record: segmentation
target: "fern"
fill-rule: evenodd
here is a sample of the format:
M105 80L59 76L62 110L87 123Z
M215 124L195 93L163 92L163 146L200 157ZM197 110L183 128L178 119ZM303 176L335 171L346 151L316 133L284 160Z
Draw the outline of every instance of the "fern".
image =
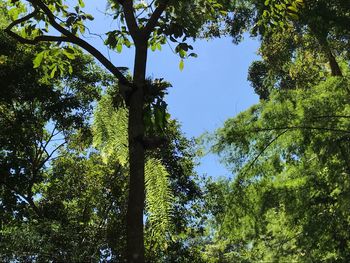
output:
M111 157L119 162L122 166L126 167L128 162L128 146L127 127L127 123L128 113L126 109L120 108L117 111L113 106L111 97L105 94L100 101L94 114L93 133L93 141L94 147L98 148L101 152L103 160L106 164Z
M146 197L146 201L147 221L150 231L150 238L152 243L156 243L162 248L166 248L166 234L169 233L172 227L171 220L172 205L174 200L174 197L170 187L169 175L167 171L160 161L155 159L149 159L146 164L145 169Z
M169 175L165 167L159 159L149 158L146 163L145 168L146 207L146 232L150 234L148 238L151 242L153 247L157 246L164 249L166 246L166 235L171 229L171 214L174 197L170 187ZM120 107L117 109L113 107L112 98L108 95L104 95L100 101L94 114L93 133L94 138L93 140L94 146L101 152L103 160L106 163L117 161L128 171L128 144L127 123L128 113L126 109Z

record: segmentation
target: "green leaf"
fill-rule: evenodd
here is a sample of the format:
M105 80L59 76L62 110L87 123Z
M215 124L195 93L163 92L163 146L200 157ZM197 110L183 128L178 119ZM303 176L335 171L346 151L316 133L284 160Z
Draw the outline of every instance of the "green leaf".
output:
M95 19L94 18L91 14L85 14L86 18L91 21Z
M75 59L75 55L72 53L68 52L65 50L64 49L63 53L66 57L72 60Z
M151 50L154 52L156 49L156 44L155 43L151 45Z
M179 50L179 54L181 58L185 58L187 54L187 52L185 50L181 49Z
M33 68L38 68L41 64L44 57L45 52L43 51L39 53L38 53L34 60L33 61Z
M181 72L184 68L184 61L185 60L181 59L179 64L179 68Z
M83 8L85 7L85 4L83 0L78 0L79 6Z
M296 7L292 6L288 6L288 9L293 12L297 13L298 11Z
M54 78L55 76L55 74L57 70L57 66L55 66L51 72L50 75L51 78Z
M120 53L122 52L122 48L123 46L122 41L119 40L116 47L117 52Z

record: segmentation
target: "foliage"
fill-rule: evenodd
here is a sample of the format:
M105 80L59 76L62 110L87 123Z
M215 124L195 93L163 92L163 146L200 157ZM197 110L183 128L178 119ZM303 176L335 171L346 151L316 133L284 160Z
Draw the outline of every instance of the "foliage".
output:
M124 69L116 66L96 48L83 39L86 29L83 21L93 20L93 16L84 12L84 1L80 1L74 6L69 7L65 1L39 0L9 0L6 6L12 21L5 30L8 34L23 44L37 45L41 42L47 42L50 49L45 49L37 55L33 62L35 67L42 66L46 79L52 78L57 74L62 75L66 65L70 74L72 70L67 60L61 58L74 59L76 54L75 47L79 47L90 53L96 59L119 81L119 91L128 109L128 165L130 178L128 202L127 223L127 256L129 262L144 262L143 218L144 204L146 151L148 147L147 142L150 128L163 129L167 120L166 105L163 100L163 96L155 96L152 101L148 100L146 75L147 53L148 46L152 50L161 49L161 45L165 44L167 38L176 44L175 52L180 56L180 71L184 66L183 59L197 55L187 51L194 49L186 42L187 38L195 39L206 25L213 25L218 30L223 19L231 8L230 1L224 0L168 1L169 0L151 2L126 0L108 1L108 8L112 13L113 20L117 21L119 26L113 30L106 33L105 45L118 52L122 52L123 44L127 47L135 46L135 61L132 80L125 75ZM218 36L217 31L210 29L208 36ZM54 29L58 32L49 35ZM45 58L48 63L42 63Z
M348 219L349 199L349 144L349 79L331 78L308 90L287 90L283 92L273 92L268 101L263 101L225 123L225 127L218 131L214 151L223 155L225 161L237 174L232 184L225 180L207 185L210 193L209 203L216 224L213 245L220 245L220 255L228 262L264 261L297 262L334 261L345 262L349 259L348 228L350 223Z
M135 30L135 25L141 28L146 28L151 19L153 11L157 8L164 9L164 13L159 15L159 20L150 33L148 41L148 45L152 51L161 50L163 45L169 40L174 44L174 49L180 58L180 62L179 66L182 71L184 64L184 59L198 56L190 50L194 48L186 42L187 38L208 37L218 36L222 33L221 30L222 24L227 14L232 11L233 5L230 1L224 0L214 0L206 1L202 0L190 1L154 1L150 3L143 1L135 1L132 7L135 14L135 24L130 27L123 1L115 1L109 0L106 12L110 12L114 14L112 19L120 21L120 26L106 33L105 45L119 53L122 52L123 47L129 48L135 46L133 34ZM66 60L74 58L75 52L74 48L69 42L80 45L80 41L70 39L73 35L77 37L90 33L85 24L94 19L93 15L84 12L85 5L83 1L77 1L74 6L65 2L67 1L36 1L32 3L34 8L41 8L42 3L48 7L50 11L56 18L60 18L58 24L61 30L54 26L54 28L67 36L60 38L45 38L50 29L49 25L52 25L52 18L44 12L34 12L32 16L28 17L18 33L19 37L35 42L46 41L58 42L59 49L56 44L51 48L51 52L47 49L38 54L36 66L39 66L43 55L47 60L47 65L42 66L48 69L48 73L54 75L57 71L60 75L70 63ZM13 22L28 13L30 9L27 5L27 1L7 1L7 9ZM56 57L63 53L66 57L66 59L57 60ZM88 48L88 53L92 50Z
M94 239L106 236L98 230L98 222L92 212L94 208L89 198L97 196L93 187L106 187L103 181L97 185L93 178L98 166L98 157L84 162L84 158L61 150L65 144L72 150L84 148L89 142L89 121L92 111L92 103L99 97L101 80L104 80L104 73L96 67L91 58L78 53L71 65L74 70L73 74L53 77L50 82L43 80L43 72L37 68L33 68L33 60L38 50L19 45L1 31L1 57L0 74L3 80L0 98L0 150L0 167L1 171L0 186L0 210L1 261L8 262L13 260L45 262L49 259L60 261L83 261L101 257L99 247L95 246ZM108 178L112 172L106 168L104 176ZM98 189L99 194L104 192Z

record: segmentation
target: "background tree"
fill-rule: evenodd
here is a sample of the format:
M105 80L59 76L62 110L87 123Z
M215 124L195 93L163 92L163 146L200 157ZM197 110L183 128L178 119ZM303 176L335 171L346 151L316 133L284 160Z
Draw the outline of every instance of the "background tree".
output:
M230 184L226 181L209 184L211 204L217 230L216 240L222 247L221 252L228 262L233 260L244 261L323 261L327 260L345 262L349 259L346 230L349 226L347 209L349 203L348 162L349 154L347 147L349 131L348 120L348 80L336 79L332 78L308 90L290 90L283 92L273 92L268 102L262 102L233 119L227 121L224 128L218 131L217 143L214 149L222 154L226 162L236 172L236 177Z
M328 2L324 1L241 1L236 10L237 16L232 18L235 26L240 23L245 26L231 28L235 42L239 41L245 29L250 30L253 36L259 36L261 40L260 52L262 60L253 63L249 70L248 78L255 90L262 100L248 110L227 121L222 129L218 130L213 138L214 144L212 150L220 155L235 176L233 180L223 179L207 183L208 194L205 198L211 220L206 227L211 230L204 254L208 262L240 262L263 261L293 262L334 261L345 262L349 260L346 230L349 226L347 209L349 202L348 197L348 167L349 153L347 147L349 130L348 115L349 100L348 61L349 32L343 25L349 18L349 5L343 1Z
M51 256L56 260L75 259L67 255L58 256L61 251L63 243L67 246L72 245L73 240L58 238L58 228L63 227L57 223L68 219L64 213L64 200L52 197L48 198L44 195L44 189L50 188L52 182L61 178L57 176L54 180L50 178L51 160L59 158L61 149L74 137L85 138L89 133L88 127L92 109L92 103L99 97L101 81L104 75L102 71L98 69L91 58L77 52L74 61L70 65L75 73L62 75L54 74L48 83L42 71L33 68L33 60L37 51L20 45L1 30L1 53L0 74L3 80L0 95L0 122L1 130L0 139L1 199L1 261L22 260L33 260L40 255L39 260L47 260L47 256ZM70 216L80 217L77 210L76 216L73 211ZM75 227L66 225L65 231ZM78 232L74 241L78 243ZM57 242L63 242L59 246Z
M241 1L237 2L236 16L227 22L231 25L231 34L236 42L240 42L243 32L250 31L251 35L260 37L262 42L259 53L264 61L255 63L251 66L248 79L252 81L252 85L262 99L266 99L268 92L273 86L280 89L305 88L315 85L327 75L341 76L344 62L348 61L349 32L347 26L349 8L348 4L341 0L330 2L324 1L275 0L271 1Z

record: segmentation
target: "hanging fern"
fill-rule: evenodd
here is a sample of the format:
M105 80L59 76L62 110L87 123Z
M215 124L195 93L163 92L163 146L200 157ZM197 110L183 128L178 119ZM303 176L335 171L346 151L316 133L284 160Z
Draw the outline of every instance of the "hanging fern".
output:
M128 160L128 146L127 127L127 123L128 113L126 109L122 108L116 110L113 106L111 97L105 94L100 101L94 114L93 132L94 142L94 146L100 150L102 154L103 161L107 163L110 158L113 158L113 160L117 160L122 166L126 167Z
M174 197L170 187L169 175L167 171L160 161L155 159L149 159L146 164L145 168L146 198L147 224L149 227L149 231L150 235L149 240L151 244L150 246L158 246L164 250L166 247L166 234L170 232L172 227L171 218L172 206L174 199Z
M170 232L171 226L171 214L174 197L170 187L169 175L164 165L159 160L152 158L148 158L145 167L146 208L146 232L150 235L145 238L152 243L151 247L157 247L161 249L166 249L166 234ZM102 157L105 163L118 161L128 171L128 145L127 122L128 114L127 109L120 107L117 110L113 105L111 96L105 94L100 101L94 114L93 132L94 138L94 146L101 151Z

